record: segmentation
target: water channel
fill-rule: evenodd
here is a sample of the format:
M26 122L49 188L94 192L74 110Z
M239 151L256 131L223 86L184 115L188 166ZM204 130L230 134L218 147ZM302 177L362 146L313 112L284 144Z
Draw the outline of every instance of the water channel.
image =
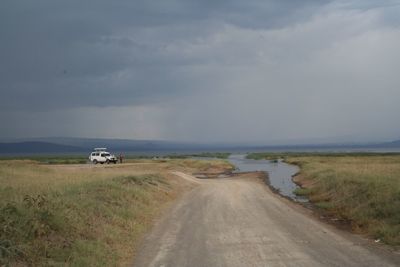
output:
M227 160L236 167L236 172L246 172L263 171L268 173L270 185L277 190L278 190L281 195L288 197L296 201L302 202L306 202L308 200L303 197L295 195L293 191L298 187L292 180L292 176L298 172L299 168L296 166L288 164L280 160L276 162L268 160L259 160L247 159L245 154L232 154Z

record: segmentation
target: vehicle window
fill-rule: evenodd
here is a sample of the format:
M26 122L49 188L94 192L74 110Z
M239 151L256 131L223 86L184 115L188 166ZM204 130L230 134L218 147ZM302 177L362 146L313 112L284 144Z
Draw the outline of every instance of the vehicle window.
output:
M91 156L95 156L95 153L91 153Z
M99 153L95 153L95 156L99 156Z
M110 156L110 154L109 153L105 153L102 155L106 156Z
M107 154L103 153L102 152L101 157L105 157L106 155Z

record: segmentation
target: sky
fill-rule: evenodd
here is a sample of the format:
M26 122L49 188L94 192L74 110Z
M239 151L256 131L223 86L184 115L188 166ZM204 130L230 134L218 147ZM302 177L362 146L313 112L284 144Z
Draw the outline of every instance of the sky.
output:
M215 1L173 0L154 1L148 0L68 0L2 0L0 14L0 138L59 137L78 137L168 140L205 143L216 142L278 144L311 142L354 142L400 140L400 1L351 0L347 1L237 0Z

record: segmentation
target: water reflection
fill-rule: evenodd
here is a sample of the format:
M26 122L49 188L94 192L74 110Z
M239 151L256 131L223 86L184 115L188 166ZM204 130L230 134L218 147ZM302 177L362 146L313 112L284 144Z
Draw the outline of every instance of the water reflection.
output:
M305 202L307 199L301 196L297 196L292 192L298 187L292 180L292 176L298 172L299 168L296 166L285 163L281 161L275 162L267 160L260 160L246 159L246 154L234 154L229 157L229 162L236 166L238 172L244 172L263 171L268 173L269 178L271 186L278 190L283 195L291 198L297 201Z

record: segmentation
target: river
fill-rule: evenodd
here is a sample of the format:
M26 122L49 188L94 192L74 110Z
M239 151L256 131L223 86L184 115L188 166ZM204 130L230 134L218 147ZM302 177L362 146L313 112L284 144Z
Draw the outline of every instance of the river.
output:
M244 172L263 171L268 173L269 181L271 186L277 190L278 190L281 195L288 197L296 201L302 202L306 202L308 200L304 197L295 195L293 191L298 187L292 180L292 176L298 172L299 168L296 166L285 163L280 160L276 162L268 160L260 160L246 159L246 154L232 154L227 160L237 168L236 172Z

